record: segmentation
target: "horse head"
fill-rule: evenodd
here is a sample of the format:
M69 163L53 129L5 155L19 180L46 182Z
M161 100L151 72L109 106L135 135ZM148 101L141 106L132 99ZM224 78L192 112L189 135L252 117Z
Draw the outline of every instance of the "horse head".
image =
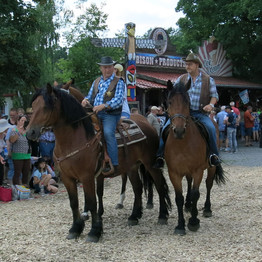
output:
M187 92L191 85L191 80L189 80L185 86L185 84L181 82L175 83L175 84L171 86L172 82L168 81L167 86L169 91L168 98L168 112L170 116L170 126L172 130L175 137L175 138L179 139L183 139L185 134L188 121L188 119L190 116L189 105L190 107L190 100Z
M47 84L46 88L36 90L35 94L33 95L31 105L32 103L32 108L33 112L28 125L26 135L28 139L33 140L37 140L40 136L42 131L41 131L43 127L47 127L54 126L57 121L58 121L59 117L59 106L58 99L54 91L54 88L49 84Z

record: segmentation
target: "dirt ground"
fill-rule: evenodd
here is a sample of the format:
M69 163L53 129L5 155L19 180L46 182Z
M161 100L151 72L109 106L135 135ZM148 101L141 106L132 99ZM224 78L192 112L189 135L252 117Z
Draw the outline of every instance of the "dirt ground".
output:
M188 230L186 236L178 236L173 234L177 221L177 212L174 200L174 191L170 183L166 169L165 174L169 185L171 198L173 206L167 225L158 225L157 221L159 204L156 194L154 208L150 210L144 209L144 213L138 225L131 227L127 225L127 219L131 212L133 201L133 195L130 183L128 183L124 209L116 210L115 206L118 202L122 178L106 179L104 199L105 211L103 218L104 226L104 233L102 239L97 243L86 243L85 240L90 228L90 221L86 221L86 226L82 235L78 240L65 240L72 221L72 216L66 191L61 183L57 195L38 196L33 199L6 203L0 202L0 261L46 261L50 262L85 261L146 261L150 262L179 261L262 261L262 176L262 166L261 162L262 150L257 144L248 148L241 146L236 154L222 152L223 166L227 174L228 180L225 186L214 185L211 196L212 202L213 217L204 219L200 210L199 215L201 226L197 232L192 232ZM198 208L202 209L205 198L205 185L204 180L201 185ZM79 186L80 204L83 207L83 190ZM188 213L185 217L188 221Z

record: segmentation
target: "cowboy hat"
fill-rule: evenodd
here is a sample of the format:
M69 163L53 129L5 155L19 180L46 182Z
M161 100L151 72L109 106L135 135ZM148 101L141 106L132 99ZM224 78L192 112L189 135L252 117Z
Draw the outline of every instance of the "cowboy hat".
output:
M8 129L12 127L12 125L10 125L6 119L0 119L0 133L1 133Z
M97 63L98 65L103 66L109 65L113 65L117 62L115 61L113 61L111 57L107 56L103 57L102 57L100 62Z
M198 63L199 64L199 68L203 67L202 66L202 64L200 60L197 55L193 54L195 53L191 53L186 57L185 62L190 62L191 61L195 63Z
M120 64L115 64L114 68L118 70L120 72L124 71L123 70L123 66Z

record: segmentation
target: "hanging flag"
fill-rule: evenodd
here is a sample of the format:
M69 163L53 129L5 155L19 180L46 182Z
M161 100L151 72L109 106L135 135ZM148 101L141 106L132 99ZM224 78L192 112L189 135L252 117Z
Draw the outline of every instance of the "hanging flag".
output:
M239 93L239 95L244 105L245 104L249 103L249 96L247 88L246 90L243 90L243 91Z

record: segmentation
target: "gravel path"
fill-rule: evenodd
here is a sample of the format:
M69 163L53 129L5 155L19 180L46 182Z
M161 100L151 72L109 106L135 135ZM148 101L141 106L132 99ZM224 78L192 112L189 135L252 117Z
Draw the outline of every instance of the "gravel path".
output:
M121 183L120 177L105 180L105 186L104 203L105 207L104 220L104 234L98 244L86 243L85 239L90 228L90 221L86 221L86 227L80 238L76 241L69 241L65 239L72 222L72 217L68 197L62 184L57 194L28 200L5 203L0 202L0 261L46 261L50 262L85 261L146 261L150 262L177 261L262 261L262 189L262 168L261 161L262 149L257 145L251 148L241 146L237 154L224 153L220 154L224 161L223 165L228 177L227 185L219 187L215 184L212 191L212 203L213 217L205 218L200 214L201 226L197 233L187 230L186 236L178 236L173 234L177 221L177 213L174 198L174 193L165 170L165 174L170 186L171 198L173 205L168 224L163 226L157 224L158 210L158 199L155 199L155 204L152 210L145 209L138 226L131 227L127 226L127 219L131 212L133 195L130 183L128 183L124 210L115 210L115 206L118 201ZM205 195L205 183L202 182L200 192L199 209L203 206ZM79 186L80 203L83 207L83 190Z

